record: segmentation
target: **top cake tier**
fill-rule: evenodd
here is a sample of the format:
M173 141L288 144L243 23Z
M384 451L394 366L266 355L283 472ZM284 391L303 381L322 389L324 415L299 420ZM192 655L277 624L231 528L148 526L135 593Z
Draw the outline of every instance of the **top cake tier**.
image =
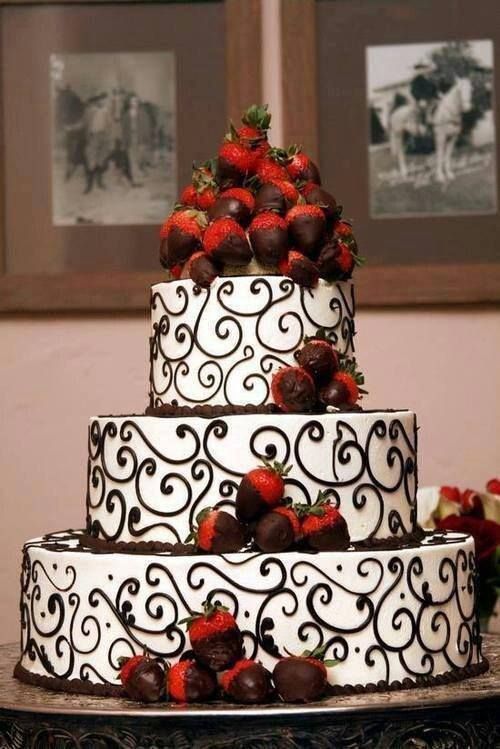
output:
M151 300L152 332L150 342L150 401L153 406L174 402L183 405L207 404L252 405L258 406L271 401L270 385L273 372L281 366L295 363L294 354L302 345L305 336L314 335L323 327L327 336L341 353L352 354L354 350L354 289L351 281L327 282L321 279L316 287L307 289L282 275L218 277L209 288L201 288L189 279L160 283L153 286Z

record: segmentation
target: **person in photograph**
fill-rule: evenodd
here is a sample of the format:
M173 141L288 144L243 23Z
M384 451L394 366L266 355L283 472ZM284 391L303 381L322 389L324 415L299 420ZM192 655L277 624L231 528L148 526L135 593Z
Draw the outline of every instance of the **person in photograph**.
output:
M410 93L416 103L417 109L417 124L419 135L425 135L430 123L433 106L436 102L438 95L438 90L436 85L432 78L433 66L425 63L417 63L414 67L415 74L410 83Z
M87 181L84 193L87 194L91 192L95 184L101 189L106 189L103 180L103 175L107 167L108 159L111 153L111 143L112 123L108 93L104 92L88 100L85 115L85 129L86 135L85 154L87 166Z
M69 181L78 167L82 166L86 174L87 169L85 153L85 144L86 140L84 116L86 105L68 82L64 87L56 89L56 120L58 131L62 132L66 165L64 180Z
M138 185L137 178L146 176L147 162L148 136L150 131L147 114L141 104L139 97L133 92L128 98L125 104L122 117L123 146L127 153L130 164L130 171L133 185Z

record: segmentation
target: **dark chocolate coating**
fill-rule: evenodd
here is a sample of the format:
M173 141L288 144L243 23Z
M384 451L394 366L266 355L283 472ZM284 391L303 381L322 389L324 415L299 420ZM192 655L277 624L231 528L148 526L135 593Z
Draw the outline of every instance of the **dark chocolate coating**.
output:
M196 659L199 663L215 672L220 672L229 668L237 662L242 656L242 637L241 632L236 628L225 630L212 636L200 639L191 644Z
M276 665L273 671L273 678L276 690L284 702L308 702L317 700L324 695L327 684L326 677L321 667L303 658L290 657L281 659Z
M340 407L347 404L349 396L347 388L343 382L335 380L334 379L319 390L319 399L325 406Z
M215 533L212 545L212 551L217 554L229 553L239 551L245 543L245 537L244 528L238 520L228 513L220 510L215 522Z
M318 271L314 263L307 256L302 256L299 260L295 260L291 265L288 275L294 281L301 286L309 288L313 287L317 284L319 276Z
M273 211L282 215L286 212L287 208L285 197L279 188L275 185L271 183L264 183L259 189L255 197L255 214L265 211Z
M172 545L171 552L172 556L184 556L193 555L199 553L198 547L191 543L187 543L177 542Z
M294 370L288 370L280 377L279 388L283 402L289 411L295 413L313 411L316 401L316 393L314 383L307 378L303 377L299 379Z
M221 189L224 190L233 187L240 186L242 183L245 175L240 172L236 167L224 158L219 157L217 160L217 166L215 178Z
M251 213L247 206L241 201L233 197L226 197L220 196L208 210L208 215L211 221L223 217L230 217L234 219L242 226L247 226L251 219Z
M316 184L321 185L321 178L319 170L317 166L314 162L310 160L309 164L303 171L301 176L302 180L314 182Z
M334 526L319 532L309 535L307 538L308 545L312 548L319 551L336 551L345 550L350 545L350 538L346 521L341 515Z
M215 261L219 263L235 266L245 266L252 260L252 251L246 238L241 237L236 234L230 234L226 239L221 242L215 251L211 253Z
M334 352L333 347L322 344L316 344L313 342L308 342L298 353L296 358L299 365L306 369L312 376L317 386L325 385L330 380L337 368L338 364L337 358Z
M215 264L207 254L204 254L194 259L193 259L189 266L189 274L191 279L199 286L205 288L209 287L218 274L218 270Z
M318 185L317 185L309 190L306 195L306 202L309 204L319 205L322 209L325 215L326 219L330 221L336 219L338 211L337 203L333 195L332 195Z
M186 698L188 702L204 702L213 696L217 688L217 683L215 675L208 670L194 663L186 670L185 683Z
M340 279L342 273L337 262L337 258L339 253L339 249L337 244L334 240L330 240L324 245L319 254L317 261L317 265L320 277L328 281L332 281Z
M316 217L305 214L302 214L293 219L289 225L289 232L292 245L309 257L314 258L319 247L323 240L325 231L325 220L320 216Z
M276 266L286 256L288 249L288 235L286 230L279 227L271 229L257 229L252 231L250 235L250 240L256 258L262 265Z
M160 259L163 266L167 268L171 268L177 264L185 262L193 253L201 248L200 241L195 236L184 232L175 225L170 231L167 238L162 241L160 248Z
M258 521L255 531L255 542L262 551L272 553L285 551L292 545L295 539L294 530L289 519L283 514L271 511L267 513Z
M228 695L238 703L253 704L261 704L266 702L271 692L269 672L259 663L256 662L251 665L241 670L231 681L228 687Z
M146 658L137 665L124 685L125 692L131 699L142 702L151 703L159 701L165 695L165 671L163 666L158 661L148 658Z
M237 518L243 522L247 523L256 519L266 510L268 506L262 498L260 494L255 488L247 476L243 476L237 491L235 505Z

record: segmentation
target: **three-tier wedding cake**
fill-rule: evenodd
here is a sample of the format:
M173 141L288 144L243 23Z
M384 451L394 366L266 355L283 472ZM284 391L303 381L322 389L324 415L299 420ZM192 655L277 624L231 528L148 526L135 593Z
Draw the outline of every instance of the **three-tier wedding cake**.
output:
M272 149L267 142L267 108L250 107L239 129L232 128L214 161L194 167L193 183L182 192L179 205L162 227L160 257L169 279L153 286L151 295L150 402L145 415L99 416L90 420L88 444L88 481L85 530L52 533L25 543L21 578L21 656L15 672L20 680L54 689L105 695L122 694L121 660L144 653L174 665L189 648L189 634L182 620L216 602L229 609L242 635L242 655L272 670L281 658L308 650L326 657L328 681L333 693L439 684L479 673L486 668L475 609L476 573L473 538L453 532L423 532L417 525L417 430L415 414L406 410L362 410L363 381L354 358L355 310L352 272L359 259L356 241L333 196L323 188L317 167L299 148Z

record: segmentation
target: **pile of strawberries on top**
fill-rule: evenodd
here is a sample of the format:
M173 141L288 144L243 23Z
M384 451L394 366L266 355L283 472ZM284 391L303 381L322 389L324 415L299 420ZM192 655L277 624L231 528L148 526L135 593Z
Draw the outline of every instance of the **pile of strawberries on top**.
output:
M297 549L304 549L316 551L334 551L345 550L351 542L346 521L329 497L329 491L319 492L314 504L293 503L286 496L285 479L292 468L276 461L272 463L264 460L263 464L249 471L242 477L236 493L235 516L217 507L206 508L198 514L195 526L184 544L173 544L171 554L191 554L199 552L221 554L236 552L244 548L248 550L255 548L268 553L274 553Z
M221 603L206 601L203 605L203 611L193 613L179 624L186 623L191 649L182 655L179 662L171 666L161 659L152 657L147 653L120 660L120 676L126 696L138 701L151 703L166 699L178 703L206 702L211 699L223 697L235 702L250 704L265 703L278 698L286 702L307 702L318 699L325 694L327 687L327 666L335 665L334 661L324 661L325 650L320 648L313 652L306 651L300 656L281 657L275 666L272 674L257 660L245 658L242 634L233 615Z
M323 329L319 329L315 336L305 337L303 347L295 352L297 366L283 366L274 373L271 384L271 391L274 402L284 413L299 413L325 410L328 407L341 410L361 410L358 402L367 391L361 387L364 383L364 376L359 370L355 358L340 354L334 347Z
M351 277L355 265L361 262L350 222L341 219L341 208L332 195L322 188L319 170L310 158L296 144L286 150L270 147L267 136L271 118L266 106L253 105L243 114L241 127L237 129L232 125L215 159L193 167L192 182L182 191L179 203L161 227L160 262L176 278L192 278L197 285L208 287L225 266L247 266L254 258L260 266L276 269L302 286L314 287L320 277L328 281L346 280Z

